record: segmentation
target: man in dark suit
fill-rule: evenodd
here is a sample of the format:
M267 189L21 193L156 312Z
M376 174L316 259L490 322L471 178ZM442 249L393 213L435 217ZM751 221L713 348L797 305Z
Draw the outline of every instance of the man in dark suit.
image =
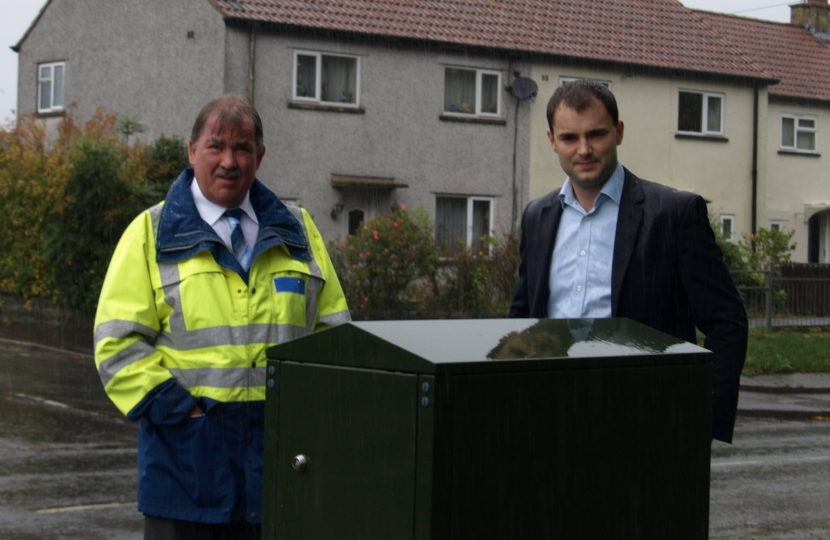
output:
M582 79L558 88L547 107L549 141L568 177L562 187L530 203L523 214L518 287L510 311L510 317L571 318L627 317L689 342L696 342L695 326L706 336L704 346L713 352L713 438L731 443L737 404L740 375L746 355L747 331L746 313L710 227L705 202L700 196L640 179L618 163L616 148L623 140L624 124L619 120L616 99L604 85Z

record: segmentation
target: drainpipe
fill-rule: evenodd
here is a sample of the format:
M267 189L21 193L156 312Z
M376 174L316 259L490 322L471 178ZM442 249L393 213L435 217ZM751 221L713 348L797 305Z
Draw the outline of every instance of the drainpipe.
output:
M516 181L517 183L517 140L518 132L519 110L521 101L518 97L516 100L514 126L513 162L512 181L512 199L511 226L511 236L516 236L516 220L518 212L518 197Z
M753 116L753 131L752 154L752 167L751 171L752 179L752 195L751 218L751 234L755 235L757 231L757 205L758 177L757 163L758 159L758 128L759 90L758 83L753 83L753 90L754 103ZM754 252L754 240L752 246Z
M252 106L254 103L254 74L255 56L256 34L256 27L252 24L250 33L249 44L249 59L247 89L247 97Z

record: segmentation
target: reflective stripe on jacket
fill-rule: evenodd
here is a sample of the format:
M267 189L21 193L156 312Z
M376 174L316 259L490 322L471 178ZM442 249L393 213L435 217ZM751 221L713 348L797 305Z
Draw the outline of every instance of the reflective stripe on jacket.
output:
M96 317L95 340L96 364L107 394L125 415L141 422L139 446L139 510L154 516L213 523L244 520L260 522L262 458L262 403L265 393L265 350L271 346L350 319L343 293L319 232L305 210L286 206L257 179L251 189L251 199L260 227L249 272L244 271L228 248L198 214L190 192L193 171L188 167L171 188L165 202L139 215L124 233L116 249L102 289ZM188 419L189 412L197 403L206 415L203 419Z

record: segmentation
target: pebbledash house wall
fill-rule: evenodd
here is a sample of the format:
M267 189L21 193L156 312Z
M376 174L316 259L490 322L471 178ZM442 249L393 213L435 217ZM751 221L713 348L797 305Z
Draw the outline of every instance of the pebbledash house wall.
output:
M260 28L255 38L254 102L265 124L267 153L258 176L281 196L309 210L326 240L345 236L349 210L370 196L375 203L366 217L388 210L392 204L403 203L409 208L422 205L434 219L436 196L445 195L494 197L494 221L490 228L498 237L511 229L515 112L516 100L504 89L512 79L514 70L527 75L528 65L511 61L499 55L474 54L415 44L374 42L358 39L316 37L309 33ZM294 52L299 50L359 57L359 113L319 108L297 108L292 101ZM480 123L448 120L442 113L444 98L444 70L446 66L494 70L501 72L502 111L495 123ZM518 117L517 162L518 209L524 208L527 178L529 106L521 104ZM409 187L369 194L351 189L333 188L331 175L386 178ZM241 44L249 51L250 29L228 26L228 42L237 55ZM229 62L237 71L228 79L235 84L242 80L242 61ZM339 205L343 210L334 218L332 213Z
M257 176L280 196L308 209L327 241L343 237L350 208L360 206L368 193L332 188L332 174L387 178L410 187L371 194L374 204L366 218L397 203L423 207L434 217L436 195L493 197L494 218L491 229L498 237L510 230L513 201L513 162L516 101L506 89L516 71L527 77L530 65L509 60L502 54L416 43L340 36L315 37L313 32L228 21L206 0L84 0L51 0L19 47L18 114L37 112L37 72L40 62L65 62L64 101L83 122L99 107L137 120L147 128L134 139L150 141L162 134L187 138L199 109L211 99L227 92L249 95L250 58L254 57L253 100L263 119L267 152ZM360 114L291 108L294 50L354 55L360 58ZM478 123L442 120L445 66L498 70L501 74L502 110L496 123ZM516 164L517 207L520 212L527 202L529 105L519 105ZM40 116L53 129L61 115L52 113ZM343 208L336 218L332 219L332 209Z
M51 0L19 48L18 115L37 112L37 72L39 63L65 61L64 101L66 106L75 105L75 113L80 121L88 119L98 107L136 119L148 128L139 138L149 141L161 134L187 136L195 116L206 101L223 92L224 23L217 10L204 0L83 0ZM59 115L43 115L47 125L54 126L59 120Z

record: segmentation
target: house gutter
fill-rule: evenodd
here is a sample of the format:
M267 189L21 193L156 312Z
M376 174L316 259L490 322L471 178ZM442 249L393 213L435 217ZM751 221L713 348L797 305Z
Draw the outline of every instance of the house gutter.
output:
M753 86L753 96L754 100L753 107L753 132L752 155L751 173L752 177L751 229L751 233L754 237L757 231L757 206L758 174L757 166L758 156L758 137L759 93L759 87L757 82Z
M254 79L255 73L254 69L255 63L256 35L256 24L251 25L249 44L249 64L248 69L247 92L247 97L250 104L254 105Z

